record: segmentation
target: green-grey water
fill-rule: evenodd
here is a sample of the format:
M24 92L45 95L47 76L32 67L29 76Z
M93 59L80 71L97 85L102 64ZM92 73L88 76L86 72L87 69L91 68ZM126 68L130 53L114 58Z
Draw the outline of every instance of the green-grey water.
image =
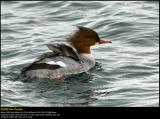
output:
M13 1L8 2L2 1L1 10L1 106L40 106L44 107L75 106L87 106L124 107L134 107L159 106L159 26L159 2L135 1L85 1L87 2L79 1L20 1ZM45 52L49 51L45 45L46 43L63 42L73 27L78 25L91 28L98 32L101 38L112 40L113 44L103 45L97 45L92 48L92 52L96 60L96 66L89 72L69 77L63 80L35 80L31 82L27 82L13 81L13 80L23 67L32 62L39 56Z

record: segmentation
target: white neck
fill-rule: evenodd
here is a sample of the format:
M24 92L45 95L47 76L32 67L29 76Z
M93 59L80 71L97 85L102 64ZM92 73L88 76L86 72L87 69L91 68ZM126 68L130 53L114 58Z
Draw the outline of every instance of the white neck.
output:
M93 57L91 53L90 54L86 53L81 53L80 55L85 58L92 59Z
M87 65L90 67L93 67L95 64L95 60L93 56L91 55L93 54L81 53L80 56L82 59L86 64Z

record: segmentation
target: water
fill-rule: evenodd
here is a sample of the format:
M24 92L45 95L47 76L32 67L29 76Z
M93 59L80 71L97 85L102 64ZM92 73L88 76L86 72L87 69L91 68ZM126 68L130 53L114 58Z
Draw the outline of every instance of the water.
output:
M87 106L126 107L134 107L159 106L159 43L159 6L158 2L136 1L111 1L107 2L101 1L84 2L64 1L13 1L8 2L2 1L1 24L1 102L1 106L41 106L45 107L66 106ZM45 52L49 51L45 45L45 44L55 42L63 42L74 26L78 25L88 27L89 27L97 31L101 38L105 38L110 40L114 43L106 45L97 45L91 48L96 60L96 66L89 72L69 77L64 80L43 80L28 82L13 81L13 78L19 73L21 69L29 63L33 62L37 57Z

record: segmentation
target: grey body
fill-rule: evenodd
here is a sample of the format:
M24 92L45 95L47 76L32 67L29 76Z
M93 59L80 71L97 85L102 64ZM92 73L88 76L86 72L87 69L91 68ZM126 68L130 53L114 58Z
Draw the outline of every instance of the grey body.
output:
M41 79L60 79L64 77L72 74L76 74L80 73L85 72L94 67L95 63L94 58L90 55L92 54L78 54L75 49L65 44L51 44L47 45L50 50L52 50L52 52L48 52L40 56L36 61L24 68L22 70L20 74L16 79L23 80L34 79L32 78Z

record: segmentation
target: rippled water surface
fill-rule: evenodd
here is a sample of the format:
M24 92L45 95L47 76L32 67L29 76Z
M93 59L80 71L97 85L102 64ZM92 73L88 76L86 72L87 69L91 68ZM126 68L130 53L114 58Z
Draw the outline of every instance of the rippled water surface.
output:
M1 87L1 105L4 106L82 106L100 106L113 107L126 106L133 107L138 106L142 107L147 106L159 106L159 57L159 9L158 2L151 2L139 1L135 2L116 1L102 2L94 1L90 2L58 1L26 1L20 2L16 1L8 2L3 1L1 7ZM91 48L97 63L95 67L89 72L69 77L64 80L41 80L29 82L25 82L13 81L13 79L20 71L23 67L32 62L40 55L50 50L44 45L48 43L59 42L63 42L72 29L77 25L91 28L98 32L101 38L109 39L114 43L105 45L97 45Z

